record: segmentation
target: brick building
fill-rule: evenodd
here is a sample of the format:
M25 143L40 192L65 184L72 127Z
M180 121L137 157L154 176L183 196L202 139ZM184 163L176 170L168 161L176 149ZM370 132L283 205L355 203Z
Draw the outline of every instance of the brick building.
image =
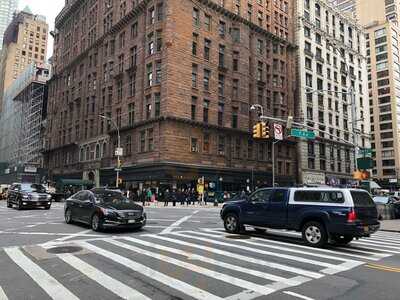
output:
M123 1L99 0L95 1L68 1L56 20L54 60L54 75L49 84L49 95L46 149L46 159L52 178L80 178L92 180L98 185L111 184L115 181L117 130L98 116L102 114L115 120L120 130L121 144L124 149L121 176L126 186L158 185L166 183L175 185L194 184L197 178L204 175L206 180L227 189L238 189L250 185L258 186L271 183L271 141L253 141L250 133L257 116L248 109L252 103L263 104L267 115L285 117L294 112L295 80L295 49L293 45L293 12L292 1L207 1ZM295 182L297 170L295 144L290 140L277 145L277 182L283 185Z

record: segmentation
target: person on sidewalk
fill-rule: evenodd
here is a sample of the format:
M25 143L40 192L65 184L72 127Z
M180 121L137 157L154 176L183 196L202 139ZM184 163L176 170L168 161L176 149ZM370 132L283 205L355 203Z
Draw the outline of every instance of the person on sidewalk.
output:
M164 194L164 206L168 206L169 202L168 204L169 200L170 194L168 189L167 189Z
M153 194L150 187L149 187L146 194L146 199L150 206L150 202L151 204Z
M173 205L175 208L176 204L176 203L178 195L177 191L174 189L172 195L172 199Z

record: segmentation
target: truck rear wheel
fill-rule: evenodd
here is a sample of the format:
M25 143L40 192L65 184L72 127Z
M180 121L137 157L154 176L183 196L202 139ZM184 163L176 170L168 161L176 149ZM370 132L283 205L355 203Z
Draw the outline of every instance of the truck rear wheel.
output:
M326 231L324 225L317 221L311 221L306 223L303 227L302 232L302 237L305 243L310 246L315 247L321 247L325 245L328 239L328 236Z

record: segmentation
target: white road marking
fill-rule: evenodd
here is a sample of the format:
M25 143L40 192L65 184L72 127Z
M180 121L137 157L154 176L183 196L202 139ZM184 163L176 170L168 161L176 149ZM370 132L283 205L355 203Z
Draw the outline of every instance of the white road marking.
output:
M376 250L381 252L385 252L397 254L400 254L400 251L395 251L390 249L399 249L399 247L397 246L391 246L376 244L375 245L370 243L358 241L359 242L354 242L352 243L360 247L364 247L369 250Z
M24 255L20 249L15 247L13 248L5 248L4 250L9 257L23 270L54 300L80 300L72 293L61 284L53 277L37 265Z
M314 299L300 294L289 291L284 291L283 293L287 294L291 296L306 300L314 300Z
M354 254L337 251L327 249L319 248L317 249L312 249L319 252L337 254L358 258L377 261L378 260L382 259L382 258L391 256L391 254L374 253L366 252L365 253L378 257L369 257L361 255ZM310 250L310 247L293 243L288 244L287 242L282 242L266 238L265 239L261 238L256 238L252 236L251 239L254 240L259 241L263 241L269 243L288 246L303 249ZM200 230L204 231L221 234L228 234L228 233L205 228ZM355 251L354 250L350 248L345 248L353 251ZM360 252L364 254L364 251Z
M125 249L144 255L175 265L214 279L233 285L257 292L263 295L267 295L276 291L267 287L245 280L241 279L222 273L189 263L176 259L172 257L145 250L131 245L126 244L116 240L104 240L107 242Z
M319 271L326 274L333 274L344 271L348 270L356 266L363 264L362 262L352 263L344 266L338 265L333 264L311 259L304 258L302 257L273 252L269 251L261 250L239 245L224 242L216 241L211 239L194 236L181 233L171 233L171 234L192 239L194 239L218 245L244 250L248 252L252 252L269 256L273 256L286 259L304 263L325 267L326 268ZM191 234L196 234L197 232L192 231Z
M150 221L167 222L172 222L177 220L174 219L147 219L148 223ZM185 221L188 222L197 223L201 223L201 221L189 220Z
M160 282L165 285L173 288L183 293L196 299L207 300L222 300L222 298L205 291L180 280L176 279L165 274L159 272L146 266L138 263L125 257L103 249L85 242L74 242L77 244L95 253L103 256L120 264L156 281Z
M246 268L228 263L218 260L213 259L208 256L203 256L195 254L182 250L161 245L157 244L153 242L149 242L130 237L124 237L123 239L134 243L164 251L184 256L191 260L200 261L240 272L265 279L278 282L284 282L288 286L295 286L310 280L308 278L299 276L298 281L294 280L290 278L286 278L268 273Z
M8 298L1 286L0 287L0 300L8 300Z
M193 216L199 212L200 211L196 210L190 215L184 217L178 220L162 231L161 234L166 234L171 232L176 228L186 221L188 220Z
M294 267L277 263L270 262L263 260L253 258L249 256L246 256L210 247L192 243L187 242L158 235L146 235L154 238L164 240L173 243L203 250L228 257L237 259L252 263L256 265L260 265L275 269L286 271L291 273L298 274L312 278L321 278L325 275L315 272L309 271Z
M54 242L65 241L72 238L82 236L86 236L87 233L92 232L94 232L90 229L86 230L85 230L75 233L71 234L67 236L62 237L55 240L54 241Z
M266 243L257 243L250 241L246 240L238 240L240 244L241 243L257 246L265 248L269 248L278 250L282 250L282 251L295 253L324 258L332 260L338 260L346 262L354 263L355 265L351 267L353 267L362 264L362 262L349 259L341 257L322 254L318 253L310 252L310 248L309 247L308 251L303 251L290 248L292 245L286 243L286 247L282 247L278 246L270 245ZM196 232L197 235L210 236L223 239L226 237L222 234L223 235L217 235L209 233L204 233ZM269 243L271 241L255 238L252 237L252 240L267 242ZM342 266L344 266L343 263Z
M4 231L2 232L7 234L32 235L41 235L60 236L64 236L69 237L72 235L69 233L60 233L42 232L28 232L10 231ZM91 234L81 234L78 236L93 237L100 237L105 235Z
M85 262L77 257L70 254L61 254L57 256L68 264L94 281L95 281L105 288L109 290L118 296L124 299L135 300L150 300L150 298L137 291L121 282L111 277L90 265Z
M379 240L373 240L369 239L367 240L360 240L360 242L369 243L374 244L376 246L375 244L377 244L392 246L396 248L400 247L400 245L399 243L395 243L391 241L383 240L385 239Z

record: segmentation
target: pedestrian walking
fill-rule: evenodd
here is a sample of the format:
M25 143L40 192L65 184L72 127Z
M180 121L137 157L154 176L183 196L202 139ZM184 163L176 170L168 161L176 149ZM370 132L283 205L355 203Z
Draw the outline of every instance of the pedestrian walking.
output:
M167 189L164 194L164 206L168 206L169 202L168 204L169 200L170 194L168 189Z
M146 194L146 199L148 203L149 201L149 206L152 199L152 197L153 195L151 190L150 187L149 187Z
M143 190L140 190L139 193L139 199L142 203L142 206L145 206L146 204L146 198L145 194Z
M175 208L176 204L176 203L178 195L177 191L174 189L172 195L172 199L173 205Z

